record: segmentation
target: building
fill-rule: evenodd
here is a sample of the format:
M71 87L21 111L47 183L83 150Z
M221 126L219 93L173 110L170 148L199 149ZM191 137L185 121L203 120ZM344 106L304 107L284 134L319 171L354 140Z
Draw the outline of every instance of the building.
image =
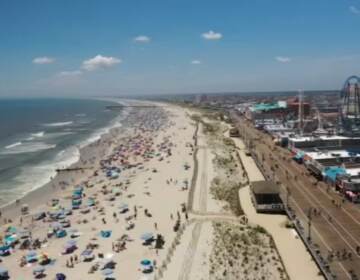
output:
M288 138L289 144L289 149L296 153L298 149L303 149L312 148L333 150L340 149L346 149L350 150L359 148L360 138L355 138L337 135L332 135L328 136L326 135L324 136L296 136Z
M257 212L262 213L280 213L284 212L284 208L282 200L281 200L279 187L272 181L257 181L251 183L251 194L253 202Z
M286 111L287 105L285 101L277 101L279 102L269 103L258 103L253 105L249 107L245 113L246 118L247 118L253 121L271 119L271 120L276 119L283 119L286 114Z

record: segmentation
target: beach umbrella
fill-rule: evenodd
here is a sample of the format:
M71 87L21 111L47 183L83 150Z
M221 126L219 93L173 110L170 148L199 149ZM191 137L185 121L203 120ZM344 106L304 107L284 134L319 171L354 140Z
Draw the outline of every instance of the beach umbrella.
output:
M45 272L45 268L42 266L38 266L33 269L33 274L37 275L39 274L43 274Z
M32 262L37 261L37 252L32 250L33 251L29 251L26 255L26 261L28 262Z
M2 245L4 246L0 246L0 254L3 253L4 253L10 250L11 247L8 245Z
M84 250L81 254L81 256L87 257L92 255L92 251L93 250L88 249Z
M6 245L11 245L17 241L17 239L16 235L10 235L12 236L8 236L4 238L4 241Z
M54 279L59 280L65 280L66 278L66 276L62 273L57 273L56 276L56 278Z
M9 226L6 231L6 232L14 234L17 232L17 228L13 226Z
M68 240L66 244L67 244L71 246L76 246L77 244L76 240Z
M113 270L111 269L107 269L109 268L105 269L102 271L102 273L105 277L106 276L113 274Z
M108 230L102 230L100 233L101 237L105 238L109 238L111 235L112 231Z
M62 227L61 223L57 222L53 222L50 226L52 227L50 228L57 229L61 229Z
M128 209L128 204L124 203L120 204L120 206L118 207L121 211L122 210Z
M151 265L151 261L147 259L143 259L140 263L142 263L140 264L146 266Z
M149 233L146 233L142 234L140 238L145 241L152 239L154 237L153 233L147 232Z

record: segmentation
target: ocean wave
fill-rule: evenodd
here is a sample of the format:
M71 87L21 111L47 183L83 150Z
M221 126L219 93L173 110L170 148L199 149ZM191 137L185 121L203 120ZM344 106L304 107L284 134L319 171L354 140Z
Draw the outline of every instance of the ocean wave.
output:
M68 122L63 122L47 123L43 124L44 126L51 127L58 127L67 126L73 124L73 121L66 121Z
M54 144L49 144L41 142L25 143L18 142L13 144L6 147L4 151L0 152L0 154L4 155L15 154L28 153L32 153L44 150L51 149L55 148L57 146Z
M22 142L18 142L14 143L5 147L5 149L12 149L18 146L22 145Z
M12 185L11 189L7 188L2 188L5 183L8 184L8 182L0 182L0 205L3 206L12 203L17 198L22 197L30 192L35 190L41 187L50 182L51 178L53 178L56 174L56 169L68 167L75 163L79 160L80 156L79 150L75 147L70 147L64 150L63 150L56 155L53 159L44 161L38 165L28 166L24 166L16 177L12 179L11 184ZM3 197L6 197L6 200L2 200ZM9 203L4 203L7 201Z
M44 131L40 131L40 132L30 134L34 137L42 137L46 134L45 133Z

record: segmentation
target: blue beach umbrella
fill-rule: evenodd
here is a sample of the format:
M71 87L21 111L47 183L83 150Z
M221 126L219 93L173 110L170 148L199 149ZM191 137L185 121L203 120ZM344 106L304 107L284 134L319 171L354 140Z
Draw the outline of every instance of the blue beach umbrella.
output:
M140 263L142 263L140 264L146 266L151 265L151 261L147 259L143 259Z
M66 276L62 273L57 273L56 276L56 278L54 279L59 280L65 280L66 278Z

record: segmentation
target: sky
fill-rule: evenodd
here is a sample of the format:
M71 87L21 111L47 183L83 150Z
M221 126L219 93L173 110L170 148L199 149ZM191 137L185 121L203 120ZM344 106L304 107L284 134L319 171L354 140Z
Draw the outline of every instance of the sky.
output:
M360 0L146 0L0 0L0 96L91 96L194 93L215 92L231 92L340 89L347 76L360 74L360 37L358 33L360 25Z

